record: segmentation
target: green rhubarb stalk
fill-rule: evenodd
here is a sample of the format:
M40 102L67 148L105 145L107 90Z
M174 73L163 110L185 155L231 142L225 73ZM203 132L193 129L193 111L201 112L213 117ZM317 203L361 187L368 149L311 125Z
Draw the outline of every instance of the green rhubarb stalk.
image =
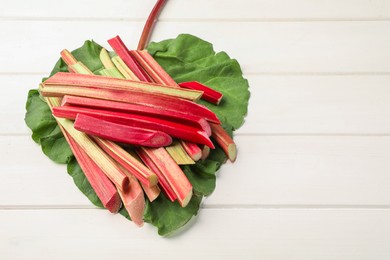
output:
M139 80L138 78L129 68L119 56L114 56L112 59L112 61L115 65L118 70L124 77L124 78L132 80Z
M178 165L184 165L195 164L194 160L191 158L178 140L174 140L171 145L164 147Z

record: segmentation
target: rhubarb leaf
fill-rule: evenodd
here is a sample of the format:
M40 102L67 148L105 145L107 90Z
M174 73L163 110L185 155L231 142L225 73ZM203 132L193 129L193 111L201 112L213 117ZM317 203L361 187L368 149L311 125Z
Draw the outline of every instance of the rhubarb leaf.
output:
M236 130L243 124L245 115L247 114L248 101L250 95L248 81L242 75L242 71L236 59L232 59L224 52L215 53L212 44L192 35L186 34L181 34L175 39L165 40L161 42L153 42L149 44L147 50L177 83L188 81L197 81L210 87L220 92L224 95L220 104L217 106L201 100L200 103L208 107L215 112L223 124Z
M181 207L177 201L173 202L169 201L165 196L160 196L155 200L151 203L149 202L145 211L144 218L145 221L151 223L158 228L158 233L163 236L168 235L185 225L192 217L197 214L202 198L201 196L194 194L191 200L188 205L184 208Z

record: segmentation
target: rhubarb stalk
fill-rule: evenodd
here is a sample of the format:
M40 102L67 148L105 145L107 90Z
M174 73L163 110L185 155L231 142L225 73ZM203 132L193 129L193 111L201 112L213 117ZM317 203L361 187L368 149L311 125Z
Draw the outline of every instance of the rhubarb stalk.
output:
M87 133L87 134L96 136L113 141L137 145L152 147L160 147L170 145L172 142L172 138L168 135L160 131L152 130L113 123L108 121L103 120L93 117L82 114L78 114L75 121L74 126L77 130Z
M221 125L213 124L211 123L210 125L212 129L212 136L215 140L220 146L223 150L231 162L235 162L237 154L236 146L234 142L227 132L223 129Z
M140 50L145 49L146 45L150 38L151 33L155 22L156 21L158 16L162 9L162 8L166 2L165 0L158 0L155 5L150 14L147 20L142 33L140 39L137 49Z

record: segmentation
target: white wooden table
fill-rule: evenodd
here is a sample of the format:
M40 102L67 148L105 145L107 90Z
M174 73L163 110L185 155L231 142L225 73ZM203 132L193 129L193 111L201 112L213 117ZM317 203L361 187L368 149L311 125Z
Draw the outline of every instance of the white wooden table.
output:
M78 190L66 172L65 166L53 164L30 138L30 131L24 124L25 103L28 89L35 88L42 77L48 74L63 48L73 49L82 45L84 40L91 39L106 45L106 40L118 34L131 46L135 47L145 20L155 1L127 0L93 1L3 0L0 12L0 79L2 92L0 106L0 259L238 259L390 259L390 2L386 0L247 0L235 1L213 0L169 0L153 35L153 41L176 37L180 33L190 33L212 42L217 50L224 50L239 61L250 83L252 94L246 124L234 135L240 152L236 163L225 165L219 173L215 192L205 200L200 213L181 234L169 239L159 237L154 227L148 225L140 229L122 217L95 208Z

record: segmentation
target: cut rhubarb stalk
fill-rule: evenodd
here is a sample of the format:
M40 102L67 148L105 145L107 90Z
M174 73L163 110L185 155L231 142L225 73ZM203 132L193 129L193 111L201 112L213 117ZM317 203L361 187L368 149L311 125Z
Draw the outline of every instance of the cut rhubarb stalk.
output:
M64 61L68 66L68 70L71 72L76 73L93 75L93 73L81 62L77 61L74 57L68 50L64 49L65 50L61 51L61 56Z
M128 177L130 181L129 185L129 189L126 191L122 191L118 189L119 194L128 213L132 221L138 226L142 226L144 223L143 217L145 208L145 200L143 191L137 179L133 176L125 169L121 168Z
M57 120L66 131L74 140L97 165L116 186L125 191L128 188L129 180L127 176L123 173L112 159L89 138L86 134L79 131L74 128L72 121L60 118L57 118Z
M182 140L180 140L180 143L181 145L184 149L190 158L194 161L198 161L202 156L202 151L200 147L195 143L190 142L186 142Z
M195 164L194 160L189 156L184 148L178 140L174 140L172 144L169 146L165 147L167 151L174 160L178 165L182 165Z
M65 130L59 123L59 126L81 168L92 187L95 192L105 208L114 213L118 212L121 206L121 200L117 191L117 190L113 184L104 173L98 166L85 152L74 140ZM56 98L47 98L47 103L51 109L55 106L59 106L61 101Z
M148 18L145 25L142 33L140 39L138 46L138 50L141 50L145 48L150 37L154 24L166 1L167 0L158 0L155 5Z
M160 194L161 191L158 185L157 185L150 187L149 187L142 183L140 183L144 191L150 202L154 201ZM140 162L142 163L142 160L134 150L128 150L129 153Z
M75 120L77 115L79 113L115 123L119 124L123 124L134 127L142 128L164 132L170 136L209 146L211 148L215 147L205 132L193 127L157 118L133 114L87 108L82 107L64 106L62 107L57 107L53 108L53 114L58 117Z
M150 82L150 79L146 73L141 69L140 68L135 61L131 56L129 53L129 51L119 36L117 36L107 41L116 53L123 61L127 66L141 81Z
M103 69L98 72L99 74L100 75L108 77L123 78L124 80L124 76L115 68L113 69Z
M106 100L73 96L64 96L62 102L62 106L76 106L83 107L94 108L113 111L124 112L128 112L132 114L136 114L150 116L156 116L160 118L179 123L189 125L202 130L206 132L211 137L211 129L209 123L204 119L200 117L192 115L186 114L180 111L171 111L158 107L152 107L143 105L126 103Z
M158 131L128 126L126 125L118 124L103 120L93 117L82 114L78 114L75 121L74 126L77 130L87 133L87 134L96 136L107 139L113 141L137 145L152 147L160 147L170 145L172 142L172 138L168 135L162 132Z
M132 80L137 80L139 81L138 77L131 71L119 56L114 56L112 59L112 61L115 65L118 70L124 77L124 78Z
M202 99L203 99L211 103L218 105L220 102L223 96L223 94L213 89L198 82L194 81L190 82L183 82L179 84L180 87L188 89L203 91Z
M146 186L151 187L156 185L158 181L157 175L131 155L121 147L115 143L107 140L102 139L98 137L93 137L97 144L118 163L133 175L141 182L145 184Z
M147 186L142 183L141 184L141 185L144 191L150 202L152 202L159 196L161 191L158 185L157 185L150 187Z
M210 148L208 146L204 145L202 145L202 149L201 147L202 153L201 160L203 160L207 159L208 155L209 157L210 152Z
M204 106L198 104L190 101L167 96L152 94L146 95L140 92L132 92L130 96L129 91L123 90L95 89L88 87L79 87L75 88L65 87L44 86L41 84L39 88L43 97L62 97L65 95L69 95L87 97L99 99L109 100L142 105L151 107L164 109L170 111L178 111L182 113L204 118L211 122L220 123L216 115L210 110Z
M177 84L170 76L154 59L147 51L139 51L133 50L129 52L137 61L153 80L156 83L174 87L179 87Z
M137 148L136 152L137 152L138 156L141 158L145 165L155 173L158 177L158 183L162 190L165 196L171 201L175 201L177 197L176 196L169 184L165 176L161 171L159 167L158 168L152 159L151 159L147 153L140 148Z
M155 94L160 94L196 101L201 97L202 93L201 91L169 87L158 84L145 82L141 82L132 80L115 78L101 76L95 75L90 75L71 73L58 72L43 83L46 86L65 86L70 88L73 87L92 87L96 89L115 89L141 92Z
M66 49L62 50L60 54L61 54L61 57L68 66L74 64L78 62L70 52Z
M227 132L223 129L221 125L214 124L210 124L210 125L212 129L212 136L219 145L223 150L231 162L235 162L237 154L236 146L234 142Z
M106 69L117 69L111 60L111 56L110 58L109 54L105 48L102 48L99 56L101 61L103 65Z
M184 207L188 204L192 196L192 186L185 175L181 169L171 157L168 153L164 148L152 148L142 147L139 149L142 149L156 165L164 176L174 193L176 195L180 205Z

